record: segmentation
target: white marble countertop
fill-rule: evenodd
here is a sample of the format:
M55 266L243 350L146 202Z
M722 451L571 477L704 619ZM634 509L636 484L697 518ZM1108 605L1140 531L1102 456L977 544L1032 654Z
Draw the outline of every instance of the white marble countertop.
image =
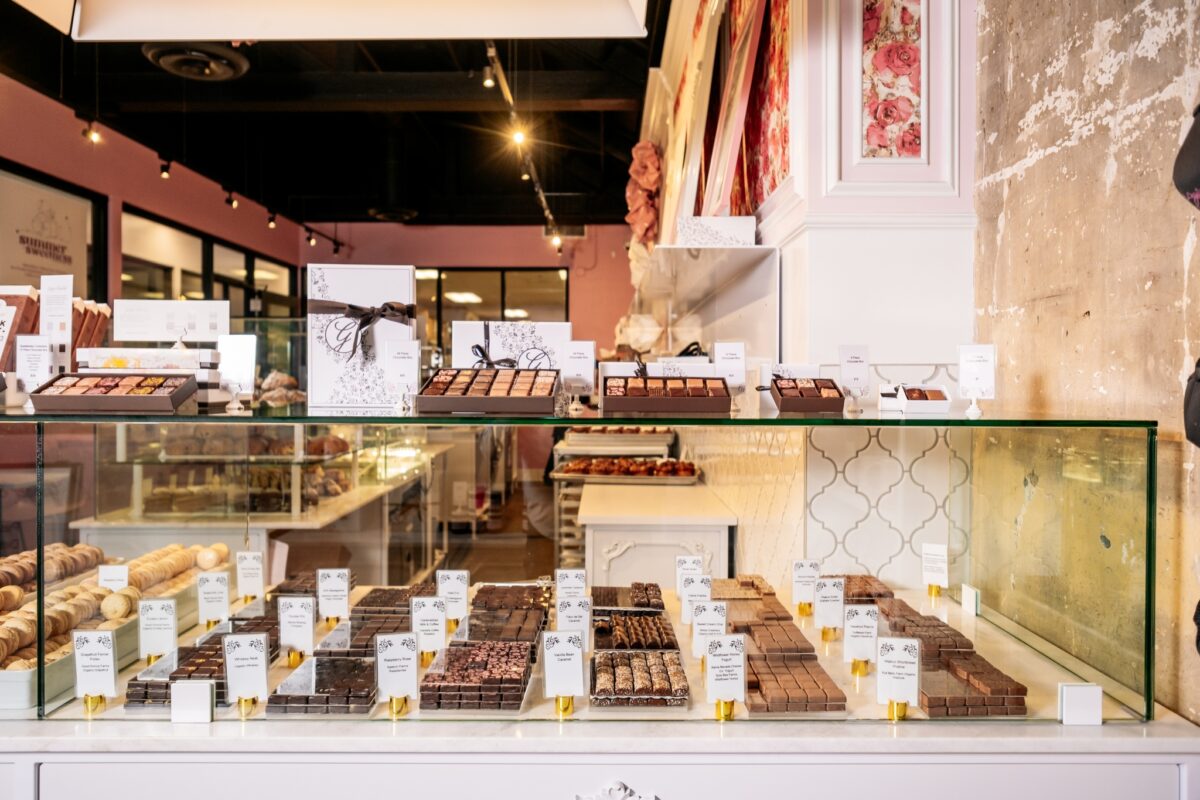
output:
M586 525L737 525L737 517L709 488L701 484L689 486L639 486L586 483L582 494L578 515L578 523Z
M1166 710L1152 723L1109 723L1099 727L1065 727L1053 722L972 723L968 722L912 722L896 725L880 722L682 722L473 722L441 721L357 722L254 720L246 723L174 724L163 721L20 721L0 723L1 752L271 753L558 754L768 754L777 757L818 753L885 754L1200 754L1200 729Z

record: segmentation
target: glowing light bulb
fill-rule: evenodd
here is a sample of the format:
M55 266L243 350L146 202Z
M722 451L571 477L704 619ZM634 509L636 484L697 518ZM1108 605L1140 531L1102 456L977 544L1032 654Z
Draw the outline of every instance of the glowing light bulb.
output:
M521 130L516 130L512 135L513 140L518 146L524 143L526 139L526 134Z

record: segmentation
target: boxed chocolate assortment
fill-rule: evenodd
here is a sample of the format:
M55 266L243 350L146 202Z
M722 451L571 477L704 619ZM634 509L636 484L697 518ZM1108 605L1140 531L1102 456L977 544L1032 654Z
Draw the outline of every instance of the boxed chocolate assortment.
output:
M554 369L515 369L499 368L461 369L445 368L437 371L426 383L416 398L417 413L466 414L482 414L489 413L553 415L559 384L559 371Z
M30 396L37 413L138 414L172 414L197 391L195 377L188 375L93 375L70 373L57 376L36 389Z
M661 588L657 583L633 582L630 587L592 586L591 592L594 609L630 609L652 611L665 609Z
M423 677L420 686L420 710L425 711L442 710L501 711L520 712L532 672L531 648L525 642L509 642L489 641L474 643L451 642Z
M603 408L605 412L684 413L729 413L732 405L729 389L724 378L704 377L640 377L608 376L604 379L603 392Z
M377 692L374 660L367 658L326 658L318 657L305 662L268 697L267 715L310 715L369 714L375 705Z
M951 404L950 394L945 386L928 384L879 384L879 410L885 411L921 414L947 413Z
M776 375L772 379L770 391L777 408L782 412L842 412L844 408L845 396L835 381L827 378L787 378Z
M598 651L593 658L590 688L590 703L596 707L633 707L638 706L687 707L690 689L679 651L649 652Z

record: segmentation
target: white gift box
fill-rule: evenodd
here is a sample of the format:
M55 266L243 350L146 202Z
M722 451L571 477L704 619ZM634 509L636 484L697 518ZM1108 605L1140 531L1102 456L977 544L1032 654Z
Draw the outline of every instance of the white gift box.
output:
M572 327L570 322L501 322L453 321L452 326L452 368L467 368L487 366L481 354L485 354L493 363L509 359L513 362L504 366L514 366L521 369L560 369L565 361L572 339Z
M308 318L308 355L307 386L309 411L314 414L361 416L392 413L399 399L388 388L384 366L388 342L413 340L415 336L413 324L384 319L375 322L359 340L356 334L359 321L338 313L309 313ZM415 298L415 272L412 266L378 265L313 265L308 266L308 298L373 308L389 303L412 304Z

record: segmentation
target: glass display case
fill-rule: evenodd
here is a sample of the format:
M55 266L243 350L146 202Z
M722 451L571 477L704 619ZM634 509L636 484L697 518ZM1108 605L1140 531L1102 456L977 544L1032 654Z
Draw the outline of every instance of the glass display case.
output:
M291 407L236 417L10 417L0 428L0 713L11 717L169 719L173 684L199 679L215 682L215 721L243 719L265 727L300 714L359 720L651 720L706 723L723 714L729 722L887 720L897 712L877 691L879 638L914 640L919 648L919 694L903 716L914 723L983 718L1014 723L1057 720L1059 684L1086 682L1102 686L1104 720L1146 721L1153 716L1154 423L766 414L713 418L309 418ZM226 685L222 637L248 631L268 634L267 697L247 708ZM100 710L78 691L73 632L112 630L117 685ZM410 702L399 705L376 684L379 635L422 630ZM721 631L743 637L742 686L731 706L713 702L706 648ZM582 687L569 704L549 689L548 654L566 631L585 632ZM138 601L174 599L173 646L146 653ZM318 575L349 569L344 609L330 614ZM310 630L297 642L279 600L310 597ZM440 595L450 617L435 633L413 600ZM796 561L812 561L824 595L806 600ZM707 602L725 603L721 628L684 616ZM262 594L239 566L239 554L258 554ZM592 601L584 618L559 603L578 594ZM585 569L585 585L569 589L559 569ZM452 570L466 571L461 598L444 583ZM871 616L873 626L848 628L849 608ZM686 578L692 563L709 588L700 595ZM222 575L223 600L214 601L210 575ZM836 621L830 618L830 590L837 591Z

